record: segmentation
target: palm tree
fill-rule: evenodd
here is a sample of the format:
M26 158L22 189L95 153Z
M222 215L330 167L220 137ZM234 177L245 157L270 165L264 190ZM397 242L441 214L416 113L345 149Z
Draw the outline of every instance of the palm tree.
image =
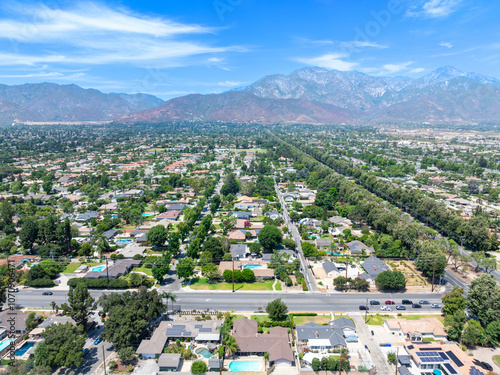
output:
M168 311L168 301L169 299L172 303L176 302L177 298L178 297L171 292L166 292L161 296L167 300L167 313Z
M58 311L58 307L55 301L52 301L50 304L53 312L54 311L57 309ZM57 311L56 312L57 314Z
M227 354L234 357L234 355L236 352L238 348L238 346L234 337L230 335L229 335L225 337L224 342L225 349Z
M264 354L265 366L265 370L267 370L267 366L269 361L269 352L265 352Z

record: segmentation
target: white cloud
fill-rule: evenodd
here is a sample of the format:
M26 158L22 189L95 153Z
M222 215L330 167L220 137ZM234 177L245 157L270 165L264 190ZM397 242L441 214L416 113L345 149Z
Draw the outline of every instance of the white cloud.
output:
M206 59L202 61L193 61L196 56L205 55L217 55L230 51L243 52L247 49L236 46L215 46L196 40L187 40L186 35L193 39L193 34L202 36L213 33L214 29L198 25L183 24L162 18L137 14L125 9L116 9L93 3L80 3L67 9L52 9L42 5L30 5L14 3L8 10L12 13L11 18L0 18L0 39L9 39L13 45L34 44L53 53L29 54L18 53L19 48L14 48L12 53L1 53L0 65L26 65L60 63L83 64L100 64L123 63L146 66L152 63L166 67L183 66L195 63L206 63ZM214 59L218 57L209 56Z
M309 58L298 58L294 59L294 60L304 64L342 71L346 71L351 70L359 64L354 62L349 62L341 59L348 57L348 54L331 53L320 56Z
M438 44L440 45L440 46L448 48L448 49L453 47L453 45L451 43L447 42L442 42Z
M342 42L341 44L348 47L363 48L368 48L385 49L389 47L375 42L367 41L349 41L345 42Z
M387 64L383 65L383 69L385 70L386 74L392 74L397 73L401 71L407 70L409 65L410 65L414 62L408 61L410 62L406 62L397 64Z
M407 10L406 15L412 17L427 17L434 18L445 17L451 14L457 10L462 0L424 0L426 1L421 1L419 5L412 6Z
M414 74L420 73L426 70L423 68L415 68L411 70L410 69L409 73Z
M224 81L222 82L218 82L218 85L224 87L235 87L240 86L244 84L244 82L238 81Z

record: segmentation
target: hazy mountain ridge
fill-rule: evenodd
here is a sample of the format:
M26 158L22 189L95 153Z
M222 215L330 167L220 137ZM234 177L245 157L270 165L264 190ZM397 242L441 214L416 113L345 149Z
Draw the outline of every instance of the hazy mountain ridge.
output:
M37 84L27 84L11 86L0 84L0 100L19 105L24 110L18 109L13 119L24 121L102 121L111 120L115 117L162 105L163 100L149 94L106 94L94 89L84 89L74 84L62 85L51 83L41 83ZM4 123L8 116L2 116Z
M466 73L449 66L445 66L417 79L406 77L377 77L354 71L345 72L315 67L299 69L288 75L278 74L263 77L251 85L220 94L204 95L191 95L170 100L156 108L149 109L138 113L119 117L118 121L130 122L139 121L187 121L208 120L270 123L283 122L299 122L318 124L343 122L352 123L405 122L451 122L464 123L490 121L500 121L500 83L497 79L474 73Z

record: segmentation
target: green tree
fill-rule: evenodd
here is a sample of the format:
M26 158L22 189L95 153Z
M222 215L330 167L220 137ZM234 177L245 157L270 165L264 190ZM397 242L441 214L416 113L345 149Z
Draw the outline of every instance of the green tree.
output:
M233 356L237 351L238 347L236 341L236 340L233 336L229 335L225 335L227 336L224 336L224 349L228 356Z
M31 331L32 330L38 326L39 322L36 318L36 313L34 312L30 312L28 315L28 316L25 323L27 330Z
M48 180L49 181L45 181L42 185L42 188L46 194L50 194L52 191L53 185L52 181Z
M500 287L492 276L488 274L483 274L472 281L467 294L467 306L471 313L476 316L485 326L494 321L500 321Z
M135 355L135 351L133 347L129 346L130 347L123 347L119 349L118 354L119 359L120 357L121 363L126 365L130 363L134 359Z
M403 273L399 271L391 271L387 270L380 273L376 278L375 282L378 289L385 290L398 290L406 288L406 281L405 277Z
M168 237L168 230L162 225L157 225L152 228L149 231L146 235L146 239L151 245L159 247L164 245Z
M207 372L208 370L208 368L205 362L200 360L196 360L198 361L194 361L191 366L191 370L192 374L203 374Z
M194 261L192 258L186 257L188 258L180 259L178 263L176 268L178 277L181 278L187 279L193 276L195 267L196 266Z
M390 352L387 354L387 358L388 362L392 364L396 364L396 354L394 352Z
M249 269L243 269L242 272L241 271L243 281L248 282L253 282L255 279L255 275L253 270Z
M493 342L500 342L500 322L498 321L493 321L487 325L485 332L487 337Z
M86 336L82 326L76 327L69 322L64 324L52 325L48 326L42 334L44 340L38 344L35 350L35 364L38 366L56 367L61 366L67 367L76 366L81 366L83 363L83 347L85 343Z
M225 196L229 194L235 194L239 192L240 186L238 181L233 173L230 173L225 177L224 184L221 189L221 194Z
M212 256L213 261L220 261L222 258L224 254L224 246L220 238L218 237L211 236L204 242L203 246L203 250L204 252L208 251Z
M454 286L451 292L445 294L442 298L443 305L442 312L446 315L451 315L458 311L464 311L466 306L466 300L463 294L463 289L456 286Z
M484 330L479 322L478 322L471 318L465 325L462 335L462 342L469 346L475 346L483 342L485 334Z
M286 313L288 312L288 308L286 304L280 299L276 299L272 301L266 306L266 311L268 314L270 319L273 320L281 320Z
M68 291L68 300L70 309L68 314L74 319L77 324L81 324L84 328L87 323L92 311L96 308L95 300L90 294L86 285L79 282L75 288Z
M269 251L273 251L281 242L283 238L283 234L281 230L273 225L265 225L259 232L258 237L259 241L262 245L265 250Z
M202 276L206 277L209 282L213 282L217 281L220 277L220 272L218 268L215 264L211 263L208 263L202 267Z
M321 363L319 359L315 357L313 359L311 364L313 371L319 371L321 368Z
M455 341L459 341L461 337L464 326L466 319L465 312L458 310L451 314L445 316L444 325L448 335L448 339Z
M29 217L25 219L25 220L21 228L19 236L21 245L26 249L30 251L32 250L33 246L37 239L38 235L38 226L36 221L33 218Z
M421 270L426 277L432 277L433 273L436 277L443 276L445 268L447 264L447 259L445 254L441 251L434 247L432 247L420 252L415 261L415 266Z
M170 269L170 261L169 257L163 256L158 259L157 259L154 264L152 268L152 274L155 279L160 283L163 281L165 275L167 275Z

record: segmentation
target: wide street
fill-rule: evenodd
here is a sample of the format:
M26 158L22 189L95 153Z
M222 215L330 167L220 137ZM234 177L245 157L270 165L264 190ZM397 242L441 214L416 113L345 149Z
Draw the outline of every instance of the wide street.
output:
M179 292L174 292L177 297L175 304L183 310L203 310L208 309L222 311L257 311L259 307L265 308L268 302L280 297L287 305L290 311L305 312L321 312L325 311L344 312L350 312L359 311L359 305L363 305L372 300L377 300L383 305L386 300L391 300L400 305L402 299L409 299L416 303L421 300L426 300L432 303L441 303L442 294L436 293L321 293L306 292L302 293L268 292L258 292L238 291L234 293L229 291L199 292ZM59 305L67 301L67 292L62 290L53 290L53 295L42 295L43 289L22 289L16 295L16 303L19 307L28 308L50 308L51 301L55 301ZM91 295L95 298L107 293L122 293L122 290L106 290L100 291L92 290ZM406 312L435 311L439 309L433 309L428 305L423 305L421 309L417 309L407 306ZM372 306L371 311L380 311L380 306Z

